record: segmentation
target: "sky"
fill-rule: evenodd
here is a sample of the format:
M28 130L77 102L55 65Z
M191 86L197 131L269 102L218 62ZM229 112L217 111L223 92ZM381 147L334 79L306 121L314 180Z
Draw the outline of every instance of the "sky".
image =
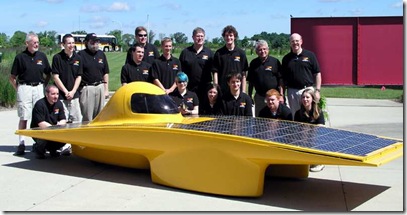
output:
M216 37L221 37L222 29L228 25L232 25L237 29L240 39L264 32L273 33L290 33L290 16L298 18L321 17L352 17L403 16L403 0L245 0L120 0L0 0L1 6L0 17L2 21L0 25L0 33L6 33L10 38L16 31L31 32L55 31L59 33L67 33L78 30L84 30L89 33L105 34L113 30L121 30L125 33L134 34L135 27L144 26L156 33L155 41L159 35L166 36L179 32L184 33L191 42L192 30L196 27L203 27L206 32L206 38L210 40Z

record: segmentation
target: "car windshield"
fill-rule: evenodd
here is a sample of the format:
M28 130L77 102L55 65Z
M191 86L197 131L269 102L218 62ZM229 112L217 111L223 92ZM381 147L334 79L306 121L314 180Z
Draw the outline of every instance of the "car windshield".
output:
M163 114L170 114L179 113L178 107L177 106L171 97L165 94L166 95L155 95L140 93L136 93L131 96L131 108L132 112L139 113Z

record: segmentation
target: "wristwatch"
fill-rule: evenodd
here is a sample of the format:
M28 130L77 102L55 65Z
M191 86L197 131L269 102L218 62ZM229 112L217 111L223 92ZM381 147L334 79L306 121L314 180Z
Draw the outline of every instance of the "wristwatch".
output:
M320 89L315 89L316 92L320 92Z

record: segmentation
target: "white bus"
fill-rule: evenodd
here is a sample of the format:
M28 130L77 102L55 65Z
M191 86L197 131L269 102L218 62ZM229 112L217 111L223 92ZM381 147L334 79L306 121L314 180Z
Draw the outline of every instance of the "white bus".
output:
M115 36L111 35L97 35L97 36L100 40L99 48L100 50L105 52L114 51L119 51L119 48L117 44L117 40ZM72 34L73 37L75 42L75 51L79 51L85 49L84 38L85 40L86 35L84 34ZM62 43L62 39L65 34L59 34L56 39L58 44L61 44L61 48L63 48Z

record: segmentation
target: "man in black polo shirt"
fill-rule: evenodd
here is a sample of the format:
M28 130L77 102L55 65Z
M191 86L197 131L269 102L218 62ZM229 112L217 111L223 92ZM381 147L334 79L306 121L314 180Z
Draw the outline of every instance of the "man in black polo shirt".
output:
M252 109L252 100L246 93L242 92L241 91L242 75L239 73L232 73L227 75L226 80L229 87L229 90L224 94L223 98L225 106L225 115L246 116L253 116Z
M143 61L148 62L146 63L152 64L154 60L159 58L159 52L157 48L152 44L148 43L148 37L147 30L146 28L142 26L138 26L135 30L135 43L134 45L138 44L142 46L144 48L144 52ZM128 49L126 58L125 63L127 63L132 60L132 52L131 48Z
M82 64L82 60L80 56L74 51L75 42L73 37L70 33L63 36L63 43L64 49L53 57L52 68L52 72L55 85L59 88L59 98L62 102L64 106L64 111L66 115L66 119L69 121L79 122L82 121L82 116L80 108L79 99L79 93L78 89L81 82L81 78L83 71Z
M259 116L259 112L266 106L265 99L266 92L271 89L274 89L280 92L281 95L283 95L283 81L281 73L281 64L279 60L269 55L269 48L268 43L264 40L259 40L256 44L255 49L258 57L252 60L250 64L247 79L249 84L248 95L252 98L253 88L256 90L254 97L255 109L255 117ZM283 99L283 96L279 97Z
M33 128L38 128L36 127L45 128L55 125L65 125L66 121L63 104L59 99L59 91L57 87L53 85L48 85L46 88L46 93L45 97L37 101L32 111L32 118L30 127ZM63 143L52 141L35 138L33 138L35 142L35 148L36 158L40 159L44 159L46 151L49 151L51 157L58 157L60 153L56 151L65 145L65 143Z
M121 80L122 86L134 81L143 81L147 82L149 77L149 70L151 66L149 63L142 61L144 54L144 49L141 45L137 44L131 48L132 50L132 60L128 62L122 67L121 74Z
M80 51L78 54L81 56L83 64L83 72L81 84L80 95L79 102L80 100L81 112L83 117L83 121L89 121L93 120L102 109L105 103L105 99L109 96L108 86L109 76L109 68L107 60L105 54L99 50L99 45L100 41L94 32L86 35L85 40L85 49Z
M184 72L186 73L189 78L187 89L191 91L196 93L200 101L203 101L206 96L206 88L212 83L212 78L213 52L208 48L204 46L205 38L205 33L204 29L198 27L193 30L193 37L194 44L184 49L181 53L179 59Z
M13 63L9 80L11 84L17 92L17 112L20 119L19 120L18 129L27 129L27 120L31 119L32 109L35 103L44 96L44 85L47 85L50 78L51 68L47 58L45 54L39 51L39 40L37 35L31 32L26 37L26 50L16 56ZM25 154L25 143L24 136L19 135L19 145L15 154L16 155L20 156Z
M308 50L302 49L302 37L297 33L293 33L290 37L291 52L285 55L282 60L283 78L285 85L287 89L287 97L290 108L294 117L296 111L300 109L301 95L305 88L309 88L314 89L317 101L318 102L320 98L321 80L322 80L320 70L319 64L316 57L314 53Z
M153 83L159 87L168 94L174 91L176 87L175 79L176 75L179 71L182 71L181 66L179 59L173 57L171 53L172 49L172 40L166 36L161 42L161 46L163 53L159 58L152 63L150 75L150 79Z
M226 79L227 75L231 73L240 73L242 76L241 91L246 93L246 73L248 70L248 63L246 55L244 51L235 45L235 41L238 37L238 33L234 26L228 25L223 29L222 36L226 44L221 48L216 51L214 56L213 71L213 80L215 84L220 84L222 92L227 92L229 89Z

